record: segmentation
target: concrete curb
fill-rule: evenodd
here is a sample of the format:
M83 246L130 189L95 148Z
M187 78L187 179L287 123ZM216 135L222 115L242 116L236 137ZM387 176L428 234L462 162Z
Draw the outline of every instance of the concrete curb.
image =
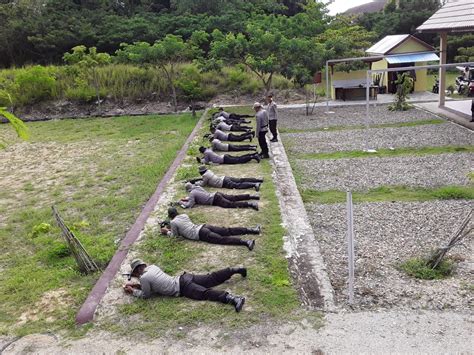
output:
M272 155L272 162L274 166L273 180L276 185L282 219L288 235L284 237L284 246L289 264L290 271L299 289L302 302L311 308L327 311L335 311L334 292L327 273L325 264L311 226L290 165L283 144L279 142L269 144Z
M91 291L76 316L76 324L83 324L92 321L97 307L105 294L110 283L120 268L134 242L136 241L144 227L148 218L152 212L166 186L185 157L189 146L195 137L200 128L207 114L208 110L207 108L199 120L191 133L188 137L175 159L162 179L159 183L155 191L142 210L135 222L125 236L112 259Z

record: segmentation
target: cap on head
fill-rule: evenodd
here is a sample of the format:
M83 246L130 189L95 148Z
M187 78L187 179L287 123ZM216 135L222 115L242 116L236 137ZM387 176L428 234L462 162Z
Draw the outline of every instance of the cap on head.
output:
M131 276L139 266L143 265L147 266L145 265L147 264L140 259L134 259L131 264L131 274L130 272Z
M177 216L178 214L178 212L176 208L174 207L169 207L168 210L168 215L170 219L171 217L171 219Z
M185 185L186 192L187 190L188 192L193 188L193 184L189 182L188 181Z
M272 98L273 96L271 93L267 95L268 98Z
M206 166L199 166L199 167L198 169L200 174L203 174L208 170Z
M219 111L223 111L224 110L223 107L219 107L218 109Z
M254 109L258 108L262 106L260 102L255 102L253 106Z
M206 148L202 146L200 146L199 149L200 152L203 153L205 152Z

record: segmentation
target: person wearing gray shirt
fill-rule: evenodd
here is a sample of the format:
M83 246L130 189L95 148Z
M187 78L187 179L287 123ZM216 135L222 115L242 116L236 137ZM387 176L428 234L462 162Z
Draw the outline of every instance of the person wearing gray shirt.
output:
M257 191L259 191L263 179L251 178L238 178L226 176L218 176L215 174L205 166L199 166L199 172L202 178L192 179L187 181L202 187L207 186L219 188L236 189L248 189L253 188Z
M243 164L248 162L252 160L256 160L258 164L260 162L260 158L257 153L247 154L239 156L233 156L228 154L220 155L216 154L212 149L201 146L199 150L204 156L201 158L197 157L197 161L200 163L209 164L209 163L220 164Z
M267 110L269 118L269 129L273 136L270 142L278 142L277 121L277 106L275 102L273 100L272 94L268 94L267 99L268 103Z
M171 206L168 210L168 216L170 220L170 229L166 227L161 227L161 234L169 236L181 236L187 239L194 240L198 240L213 244L226 245L238 245L245 246L252 251L255 245L255 240L244 240L234 236L249 234L260 235L260 225L255 228L237 227L220 227L207 224L203 224L197 225L192 222L188 215L184 214L178 214L177 209Z
M256 151L257 147L256 145L252 145L244 144L239 145L224 143L218 139L216 138L211 138L211 142L212 148L215 151L226 151L224 152L231 151Z
M252 129L252 127L248 126L243 126L235 124L228 124L225 122L220 122L216 125L216 129L223 131L242 132L250 132Z
M227 268L203 275L199 275L185 272L180 276L171 276L162 271L157 265L148 265L140 259L134 259L131 264L131 269L129 281L131 277L138 278L140 283L128 282L123 287L125 292L136 297L147 299L155 295L160 295L177 297L180 296L196 300L206 300L233 305L236 312L241 312L246 298L233 295L225 291L219 290L214 290L213 287L221 284L228 280L235 274L239 274L243 277L247 277L247 269L242 267L232 268Z
M249 202L245 200L258 200L261 198L257 195L244 194L238 195L231 195L220 193L221 192L210 193L201 187L188 182L185 185L186 190L189 194L187 198L181 199L177 204L183 208L191 208L195 205L208 205L217 206L225 208L251 208L258 211L258 204L254 202Z
M255 135L255 132L247 132L239 135L231 133L226 133L211 126L210 130L211 134L211 138L216 138L222 141L228 141L239 142L243 141L247 139L248 139L250 143Z
M260 156L263 160L269 158L269 154L268 147L266 140L266 134L268 130L269 120L267 111L263 109L262 105L258 102L256 102L253 107L256 113L256 132L261 150Z

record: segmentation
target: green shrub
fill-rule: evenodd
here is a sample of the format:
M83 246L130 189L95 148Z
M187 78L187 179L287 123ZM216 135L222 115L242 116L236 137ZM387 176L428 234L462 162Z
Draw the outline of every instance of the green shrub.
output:
M31 237L34 238L38 237L39 235L48 233L51 229L51 225L48 223L41 223L39 224L34 226L30 234Z
M425 259L421 258L413 258L406 261L400 265L400 269L407 273L409 275L416 278L421 279L429 280L442 279L447 277L451 275L454 269L454 263L450 260L444 260L439 264L437 268L433 269L429 268Z
M38 103L38 102L48 100L52 98L56 81L54 76L44 67L40 66L33 66L35 67L26 68L17 75L15 79L18 91L14 95L14 102L22 105Z

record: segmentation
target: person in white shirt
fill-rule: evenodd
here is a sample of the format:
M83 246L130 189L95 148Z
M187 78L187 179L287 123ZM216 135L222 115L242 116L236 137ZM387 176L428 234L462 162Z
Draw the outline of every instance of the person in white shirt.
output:
M278 142L277 121L277 106L275 102L273 100L272 94L267 95L267 103L268 101L267 110L269 118L269 129L273 136L270 142Z

